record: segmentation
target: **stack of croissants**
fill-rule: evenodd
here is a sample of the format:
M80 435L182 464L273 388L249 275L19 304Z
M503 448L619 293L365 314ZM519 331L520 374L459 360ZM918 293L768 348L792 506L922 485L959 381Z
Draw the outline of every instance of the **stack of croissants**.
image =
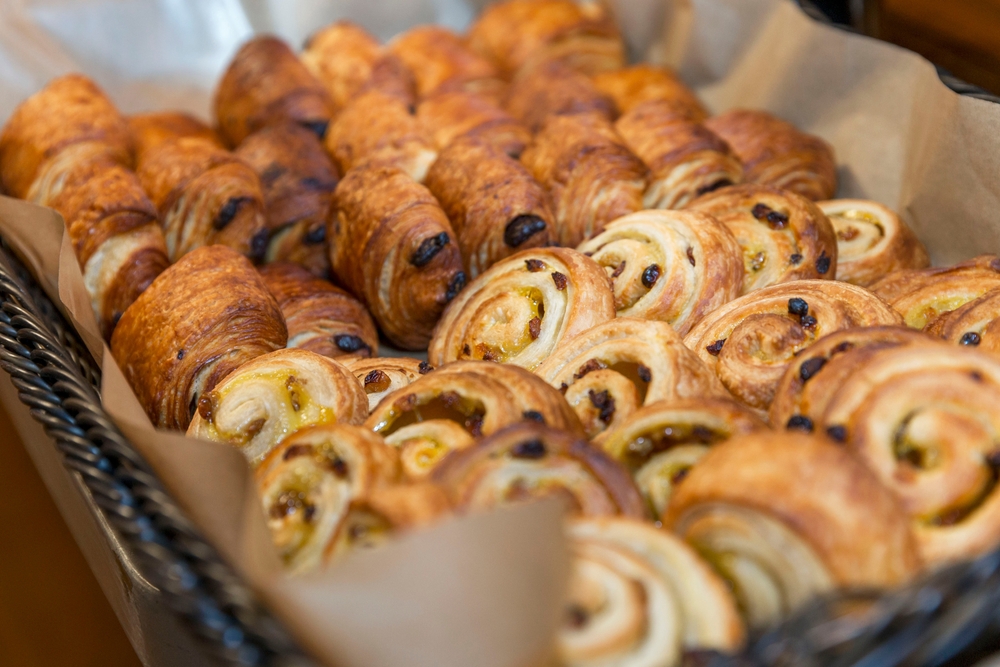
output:
M237 52L215 89L212 126L179 111L123 116L95 84L81 74L59 77L19 106L0 136L0 181L6 194L53 208L64 217L96 315L116 360L155 426L238 447L250 462L275 544L291 573L323 569L344 554L449 516L546 497L564 502L573 561L569 599L555 650L561 665L673 665L695 650L737 651L750 631L774 624L813 596L838 587L889 588L905 583L924 570L988 551L1000 541L1000 256L981 256L948 268L931 268L924 246L894 212L874 201L836 200L836 159L828 143L762 111L734 110L713 117L669 68L625 63L625 47L613 17L601 4L554 0L510 0L489 6L463 36L437 26L417 26L383 45L359 26L340 21L317 32L298 55L275 37L256 37ZM426 352L426 359L377 356L388 348Z

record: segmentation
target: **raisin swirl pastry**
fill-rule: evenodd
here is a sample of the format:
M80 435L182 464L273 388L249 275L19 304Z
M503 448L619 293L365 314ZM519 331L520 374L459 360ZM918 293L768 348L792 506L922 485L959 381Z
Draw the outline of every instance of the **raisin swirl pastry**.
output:
M601 451L570 433L536 423L525 423L511 426L468 447L450 453L431 475L431 480L443 488L457 511L464 512L489 509L497 506L549 497L563 498L572 514L584 516L609 516L620 515L641 519L647 518L643 502L628 473Z
M696 199L686 208L710 215L729 227L743 250L744 262L743 294L759 288L794 280L836 277L838 250L836 234L830 221L815 204L796 194L773 187L755 184L744 184L720 189Z
M836 162L832 146L819 137L801 132L793 125L766 112L737 109L709 119L705 123L708 128L730 145L743 163L745 179L749 182L765 184L788 190L814 201L831 199L837 191Z
M878 297L862 288L838 281L804 280L767 287L729 302L704 317L684 338L684 343L715 371L728 390L742 402L753 408L766 410L770 405L781 377L800 351L822 337L839 330L856 327L902 324L900 316Z
M329 274L329 260L326 244L326 221L329 215L333 193L338 181L336 169L319 139L310 131L296 124L286 122L265 127L246 138L235 153L252 167L260 179L270 240L264 255L264 262L289 261L302 265L317 276L324 277Z
M889 208L872 201L847 199L816 202L819 209L828 217L834 228L837 238L838 254L836 275L838 279L862 286L868 287L890 272L903 269L921 269L929 266L929 258L924 246L909 227Z
M361 499L393 484L398 475L398 458L395 451L366 429L344 424L329 424L299 431L274 448L255 471L255 480L273 540L288 571L294 575L318 569L332 557L353 505Z
M464 262L467 275L473 279L498 261L520 250L548 245L550 227L553 219L546 191L521 164L490 143L471 137L462 137L452 142L439 156L427 175L426 186L438 200L452 224Z
M562 245L576 247L583 241L600 233L606 224L624 215L643 209L643 194L646 188L648 170L636 156L631 153L606 119L597 115L581 114L568 116L552 116L522 155L522 162L549 191L556 216L556 239Z
M677 537L648 523L622 517L571 518L566 528L573 557L566 613L556 641L561 665L590 665L595 664L680 666L684 651L708 649L730 653L737 651L743 643L744 629L732 595L724 582L690 547Z
M193 251L165 270L124 313L113 333L110 346L113 355L150 419L158 427L185 430L197 409L200 397L233 371L254 358L284 347L287 341L287 331L279 306L249 261L225 246L210 246Z
M336 110L341 110L371 78L374 67L382 55L382 48L377 39L360 26L347 21L338 21L327 26L310 36L305 45L301 58L304 65L324 86Z
M245 43L236 54L219 81L215 92L214 109L220 132L232 147L239 146L246 137L263 127L280 122L293 121L314 132L319 138L323 138L333 112L333 104L319 80L315 78L285 43L274 36L258 36Z
M460 90L443 90L423 99L417 108L417 117L432 137L438 151L442 151L457 137L472 136L489 142L508 155L517 160L533 137L528 129L498 105L478 94Z
M938 317L925 328L926 333L958 345L968 346L995 353L1000 353L1000 287L987 292L982 296Z
M602 94L613 100L618 112L625 115L645 103L654 102L668 105L674 112L682 115L692 121L700 123L708 118L708 113L694 92L681 81L674 71L664 67L646 63L642 63L628 67L600 73L591 78L595 86Z
M607 275L600 265L581 253L567 248L537 248L520 252L497 263L470 283L449 305L436 328L428 350L428 360L435 366L460 359L478 359L513 364L532 370L547 358L561 341L615 317L614 298Z
M461 257L447 216L431 193L401 170L391 166L370 164L348 172L334 193L334 213L329 224L331 264L338 280L366 305L382 331L393 343L403 349L422 349L427 345L434 327L445 307L465 285L466 277L461 268Z
M346 292L324 280L317 278L298 265L284 262L264 266L259 272L267 288L276 298L287 326L289 348L300 348L331 358L352 355L368 357L378 353L378 334L371 317L360 302Z
M905 583L920 571L921 565L904 513L894 497L854 456L822 438L801 434L762 431L732 439L712 448L675 490L663 523L688 542L730 583L750 628L760 628L774 624L814 596L836 587L891 588Z
M393 39L386 47L389 53L393 54L414 74L417 96L423 98L445 88L482 94L493 99L499 99L505 86L492 62L469 48L461 37L444 27L432 25L423 25L412 28Z
M601 445L602 449L632 472L635 482L655 517L662 517L677 486L713 446L731 438L767 428L766 424L751 410L729 399L712 397L691 398L654 401L638 409L614 428L605 432Z
M630 214L611 222L600 234L580 245L578 250L590 256L609 273L613 286L618 316L667 321L682 337L704 315L738 296L742 290L744 268L742 250L728 228L708 215L693 212L650 210Z
M368 397L369 405L369 412L373 411L380 401L388 395L408 385L423 375L434 369L428 362L409 357L374 357L370 358L351 356L340 360L355 376L361 382Z
M506 110L533 132L537 132L544 124L547 118L554 115L594 114L611 121L614 115L613 104L596 90L589 78L558 61L544 61L523 69L512 82L506 96L505 104Z
M127 118L136 156L154 149L164 143L185 137L198 138L223 148L222 141L211 127L199 119L185 112L173 111L164 111L132 115Z

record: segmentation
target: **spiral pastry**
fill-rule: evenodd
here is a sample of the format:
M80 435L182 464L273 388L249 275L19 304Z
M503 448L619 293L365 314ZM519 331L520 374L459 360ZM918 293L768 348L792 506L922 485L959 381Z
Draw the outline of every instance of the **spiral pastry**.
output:
M273 540L288 570L294 575L316 569L328 560L336 549L338 537L345 526L352 504L394 482L398 474L398 461L395 451L368 430L344 424L329 424L298 431L275 448L255 470L255 480Z
M511 157L518 159L531 139L531 132L498 105L478 94L465 91L445 90L423 99L417 108L417 117L431 136L438 151L442 151L456 138L470 135L490 143Z
M455 230L467 275L473 279L494 264L517 251L549 244L549 231L553 219L546 191L521 164L490 143L471 137L463 137L452 142L440 155L427 175L426 186L440 203Z
M326 245L326 222L330 210L333 191L338 181L336 169L318 138L311 132L296 124L288 122L269 126L247 137L235 153L252 167L260 179L268 231L270 238L264 257L265 262L288 261L302 265L317 276L324 277L329 274L329 260Z
M625 517L603 517L569 519L567 528L573 559L566 614L557 639L560 665L587 665L598 664L680 666L683 651L702 649L736 652L743 643L744 629L732 595L721 578L682 540L647 523Z
M988 292L1000 287L1000 257L993 255L982 255L950 267L903 270L893 272L872 285L871 290L885 300L903 316L907 325L919 329L925 328L937 318L981 297Z
M588 77L558 61L544 61L523 69L512 82L506 96L505 105L508 112L533 132L537 132L549 117L555 115L595 114L610 122L615 114L613 104L596 90Z
M337 187L334 198L335 214L330 221L331 263L338 280L365 304L388 339L401 349L421 349L425 347L443 309L465 285L466 280L454 234L446 215L430 192L398 168L370 164L350 171Z
M317 278L298 265L284 262L271 264L259 270L267 288L276 298L287 326L288 334L287 347L304 349L326 357L334 358L349 355L368 357L378 353L378 334L373 321L361 303L344 291L324 280Z
M823 336L846 328L901 324L901 317L875 295L859 287L835 281L808 280L791 282L761 289L723 305L700 320L684 339L684 343L715 371L727 389L738 399L751 407L766 410L771 403L781 377L799 352Z
M576 247L583 241L599 234L606 224L622 216L642 209L648 171L641 161L631 153L606 119L595 115L552 116L523 154L521 159L538 181L549 190L556 216L557 240L561 245Z
M431 25L421 25L413 28L394 38L387 46L387 50L398 58L414 75L418 97L423 98L444 88L469 91L499 100L505 86L492 62L470 49L460 37L444 27Z
M625 115L645 103L654 102L667 105L675 111L693 122L701 123L708 118L708 113L694 92L684 84L673 70L660 66L647 63L643 63L600 73L591 78L597 90L613 101L619 113Z
M325 27L308 38L300 59L306 67L324 86L336 110L342 110L365 84L369 82L375 65L382 55L382 48L377 39L360 26L347 21L339 21Z
M757 184L745 184L720 189L695 200L686 208L712 216L728 227L743 250L744 268L743 294L770 285L796 280L836 277L838 254L837 237L830 221L815 204L791 192Z
M532 370L550 355L561 341L615 317L614 296L606 274L599 264L582 254L567 248L537 248L520 252L497 263L470 283L452 302L442 316L428 348L428 360L436 366L459 359L478 359L513 364Z
M429 363L408 357L388 357L370 358L351 356L342 359L341 363L347 367L363 385L369 401L369 412L373 411L384 397L408 385L423 375L434 369Z
M959 345L977 347L982 350L996 353L1000 352L1000 287L987 292L982 296L938 317L926 327L925 331L929 334Z
M431 480L443 488L457 511L464 512L489 509L498 506L550 497L562 498L573 514L584 516L605 516L620 515L641 519L647 518L644 504L628 473L601 451L570 433L535 423L525 423L511 426L468 447L449 454L432 473Z
M838 255L836 274L838 279L858 285L868 287L890 272L903 269L921 269L929 266L929 258L924 246L909 227L890 209L875 202L863 200L843 199L817 202L819 209L828 217L834 228L837 237Z
M743 282L743 256L741 248L727 227L708 215L693 212L650 210L630 214L611 222L601 233L579 246L578 250L590 256L609 273L613 286L618 316L666 321L683 337L702 316L740 295Z
M730 584L750 628L761 628L775 623L815 595L837 587L888 588L903 584L919 572L921 565L904 513L890 492L851 454L823 439L803 434L762 431L732 439L711 449L675 491L663 523L693 546Z
M662 517L677 486L713 446L731 438L767 428L766 424L752 411L729 399L710 397L653 401L635 411L615 428L605 432L601 444L602 449L632 472L635 482L655 517Z
M737 109L709 119L705 123L709 129L729 144L743 163L745 180L788 190L814 201L831 199L837 191L836 160L832 146L819 137L801 132L795 126L766 112Z
M193 251L165 270L125 311L113 333L110 345L113 356L154 425L165 428L185 430L198 407L200 397L233 371L254 358L284 347L287 341L287 331L278 305L251 264L236 252L223 246L210 246Z
M282 122L291 121L306 127L322 139L335 109L323 85L309 71L285 43L274 36L258 36L245 43L235 55L217 85L214 100L214 111L221 135L234 147L239 146L246 137L263 127Z
M212 128L197 118L184 112L173 111L154 112L132 115L127 119L136 156L140 156L152 150L164 143L185 137L198 138L223 148L221 140Z

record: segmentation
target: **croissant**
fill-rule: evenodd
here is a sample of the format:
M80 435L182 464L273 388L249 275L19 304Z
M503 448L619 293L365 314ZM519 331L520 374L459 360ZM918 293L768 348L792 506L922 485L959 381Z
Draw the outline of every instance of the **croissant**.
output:
M684 207L698 196L743 181L743 167L727 144L703 125L676 112L669 102L650 102L637 107L623 115L615 124L615 128L626 144L649 168L651 173L650 181L644 196L644 205L648 208L676 209Z
M460 90L456 91L448 90L438 92L423 99L417 108L417 117L431 136L438 151L442 151L456 138L468 135L487 141L517 160L531 139L531 132L498 105L478 94Z
M445 490L454 508L461 512L483 510L502 505L548 497L563 498L572 513L583 516L604 516L621 515L640 519L647 518L643 502L628 473L601 451L570 433L536 423L524 423L511 426L468 447L450 453L432 473L431 480Z
M836 161L832 146L819 137L801 132L795 126L766 112L737 109L709 119L705 123L708 128L730 145L742 162L746 180L788 190L814 201L831 199L837 191Z
M986 292L982 296L938 317L926 327L925 331L929 334L960 345L975 347L988 352L1000 352L1000 293L1000 287Z
M730 583L750 628L759 628L773 624L813 597L835 587L888 588L903 584L919 572L921 565L905 516L890 492L853 456L825 440L804 434L761 431L714 446L675 490L663 523L693 546Z
M442 152L427 174L426 186L438 200L450 220L455 231L467 275L473 279L497 262L520 250L549 245L549 231L553 219L546 191L521 164L490 143L471 137L464 137L455 140Z
M831 221L837 237L838 255L836 273L837 278L866 288L890 272L903 269L921 269L929 266L929 257L924 246L909 227L893 211L878 203L864 200L842 199L817 202L817 206Z
M461 269L461 259L448 218L432 194L402 171L393 167L370 164L348 172L335 191L334 202L336 213L330 222L331 263L337 278L365 304L388 339L402 349L422 349L427 345L433 328L445 306L465 286L466 278Z
M267 288L276 298L287 326L289 348L299 348L332 358L348 355L367 357L375 355L378 350L378 334L373 321L360 302L341 289L324 280L315 277L300 266L285 262L279 262L262 267L259 272Z
M708 215L693 212L650 210L630 214L611 222L601 233L580 245L578 250L590 256L609 273L613 286L618 316L666 321L681 335L686 334L694 323L719 306L739 296L743 283L743 256L741 248L727 227Z
M343 530L353 503L395 481L398 474L398 458L394 450L369 431L345 424L328 424L296 432L275 448L255 470L255 479L273 540L288 570L295 574L317 569L328 560L336 549L338 536Z
M396 56L414 75L418 97L424 98L445 87L483 94L489 97L499 98L505 86L494 64L469 48L459 36L444 27L432 25L422 25L410 29L394 38L387 46L387 50Z
M173 111L153 112L133 115L128 118L128 124L136 155L140 156L167 142L186 137L199 138L223 148L221 140L212 128L197 118L184 112Z
M338 181L336 169L317 137L311 132L293 123L283 123L264 128L247 137L235 153L252 167L260 179L270 240L264 256L264 262L289 261L302 265L321 278L329 274L329 260L326 245L326 221L329 214L333 191Z
M341 363L347 367L363 385L369 401L369 412L373 411L384 397L406 386L421 376L434 369L428 362L408 357L387 357L369 358L354 356L342 358Z
M600 265L584 255L568 248L536 248L520 252L497 263L470 283L448 306L436 328L428 350L428 359L435 367L459 359L478 359L513 364L532 370L547 358L561 341L615 317L614 298L607 276Z
M505 105L508 112L520 121L533 132L537 132L549 117L555 115L590 114L598 115L611 122L614 116L614 107L610 100L601 95L585 75L558 61L545 61L522 69L512 82L506 96Z
M902 318L878 297L862 288L836 281L808 280L791 282L761 289L730 302L711 312L696 324L684 339L684 343L715 371L728 390L738 399L751 407L765 410L770 405L781 377L797 354L816 340L836 331L853 327L902 324Z
M838 250L836 234L829 220L815 204L791 192L764 185L745 184L720 189L697 199L686 208L712 216L727 226L743 249L744 263L743 294L763 287L794 280L836 277Z
M163 428L185 430L198 406L200 397L211 390L230 373L252 359L286 346L287 331L278 305L250 263L236 252L223 246L210 246L193 251L165 270L135 301L123 314L111 338L112 354L154 425Z
M671 69L647 63L642 63L631 66L599 73L591 79L598 91L612 100L620 114L627 114L643 104L651 102L666 103L676 113L684 115L690 121L700 123L708 118L708 112L693 91L685 85Z
M274 36L258 36L245 43L235 55L217 85L213 105L220 132L231 146L237 146L252 133L266 126L280 122L292 121L312 130L320 139L324 136L334 110L333 105L320 81L315 78L285 43Z
M600 446L603 450L630 470L639 489L655 517L662 517L676 488L713 445L723 442L731 438L767 428L766 424L751 410L729 399L712 397L699 397L648 402L622 421L618 426L605 432Z
M565 619L557 637L560 665L622 664L641 664L679 666L686 651L708 648L724 652L736 652L743 644L744 628L731 593L722 579L682 540L648 523L622 517L604 516L568 520L567 527L573 561Z
M377 39L356 24L346 21L337 21L316 32L306 42L301 58L304 65L324 86L336 110L342 110L347 104L370 79L375 65L382 55L382 48Z
M523 154L522 161L539 181L549 190L555 211L558 243L574 247L600 233L606 224L624 215L643 209L643 199L648 171L639 159L631 153L604 118L593 115L552 116Z

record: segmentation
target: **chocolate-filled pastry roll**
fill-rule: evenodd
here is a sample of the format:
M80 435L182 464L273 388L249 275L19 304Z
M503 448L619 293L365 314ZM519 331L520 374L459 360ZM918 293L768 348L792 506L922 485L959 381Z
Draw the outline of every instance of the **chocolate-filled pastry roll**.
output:
M670 106L675 112L683 115L693 122L701 122L708 118L708 113L694 92L681 81L674 71L668 68L648 63L642 63L631 66L599 73L592 78L595 87L603 94L612 99L619 113L624 114L629 113L642 104L651 102L664 103Z
M336 109L341 110L371 78L373 67L382 54L382 48L377 39L360 26L347 21L338 21L323 28L309 37L300 58L307 68L324 86Z
M21 103L13 112L0 134L0 188L11 196L38 201L51 197L47 187L57 186L64 172L83 161L105 155L125 166L131 166L131 142L126 121L101 89L90 79L80 74L70 74L52 80L44 88Z
M326 245L326 223L338 178L336 169L319 139L310 131L294 123L282 123L267 127L249 136L235 153L253 167L261 182L270 241L264 257L264 262L289 261L302 265L317 276L324 277L329 273L329 256Z
M702 397L655 401L640 408L614 428L605 432L601 445L603 450L630 470L640 491L656 519L663 515L675 490L692 468L702 459L712 446L737 436L768 428L766 424L751 410L727 398Z
M367 306L384 334L401 349L421 349L425 347L443 309L465 285L466 280L454 234L446 215L431 192L396 167L369 164L347 173L335 192L336 213L329 222L331 263L337 278Z
M538 181L548 188L555 209L558 243L573 247L600 233L606 224L624 215L643 209L643 194L646 188L648 170L638 158L628 150L609 122L597 115L552 116L522 155L522 160Z
M696 552L679 538L646 522L628 518L603 516L568 520L566 529L573 557L565 619L556 638L561 665L589 665L596 664L680 666L684 652L705 649L734 653L742 646L745 632L732 594L726 584Z
M468 47L462 38L446 28L434 25L423 25L412 28L393 39L387 46L388 51L398 57L413 74L416 84L416 93L422 98L446 87L482 94L488 97L499 98L505 86L494 64Z
M168 111L164 112L153 112L134 115L127 118L137 158L166 142L186 137L199 138L222 147L221 140L212 128L199 119L187 113L178 111Z
M905 515L893 496L854 456L824 439L803 434L761 431L732 439L712 448L676 489L663 523L693 546L729 582L751 629L772 625L816 595L837 587L890 588L907 582L920 571L921 563Z
M225 246L210 246L193 251L165 270L124 313L111 337L111 352L155 427L185 430L197 409L200 397L212 389L232 371L254 358L284 347L287 341L287 331L278 304L248 260Z
M600 265L584 255L568 248L538 248L520 252L495 264L469 284L451 303L438 324L428 350L429 361L436 366L459 359L477 359L513 364L532 370L547 358L561 341L615 317L614 297L607 275Z
M831 221L837 236L838 255L836 277L840 280L867 287L893 271L904 269L921 269L929 266L929 258L925 247L908 226L890 209L876 202L863 200L843 199L817 202L817 206Z
M434 369L428 362L409 357L375 357L369 358L353 356L340 359L342 363L349 369L362 384L368 397L370 413L384 397L400 389Z
M602 117L609 121L614 117L614 105L596 90L588 77L557 61L546 61L531 66L522 70L513 81L507 93L505 104L507 110L533 132L540 130L548 117L555 115L594 114Z
M371 317L360 302L343 290L322 279L317 278L298 265L281 262L268 265L260 269L260 274L269 290L277 300L288 329L288 347L304 349L331 358L349 355L368 357L378 354L378 334Z
M753 183L723 188L696 199L687 209L711 215L728 227L743 250L744 272L743 293L771 285L796 280L836 277L838 250L836 234L830 221L815 204L796 194L773 187Z
M615 128L628 146L651 170L651 178L644 197L644 205L648 208L681 209L698 196L742 181L743 167L727 144L703 125L677 113L668 102L652 102L641 105L622 116L615 124Z
M489 142L516 160L531 140L531 132L498 105L475 92L445 90L423 99L417 108L417 117L430 134L437 149L441 151L458 137L469 135Z
M641 406L659 400L706 396L725 396L726 392L710 369L687 347L667 323L627 318L616 318L563 341L534 372L561 391L580 419L589 438L599 443L608 429L617 427Z
M455 231L467 275L473 279L498 261L518 251L549 244L549 232L553 219L546 191L521 164L490 143L471 137L462 137L452 142L440 155L428 172L426 185L441 204Z
M608 12L598 3L578 3L571 0L508 0L488 6L468 30L467 39L470 47L493 61L506 73L513 73L532 61L559 60L580 71L588 74L621 68L625 63L625 48L616 24Z
M332 555L353 503L395 482L398 475L398 458L395 451L370 431L345 424L330 424L302 430L292 435L273 450L255 471L255 479L273 540L283 561L290 573L297 574L320 568Z
M1000 287L987 292L982 296L938 317L924 329L928 334L962 346L976 347L981 350L997 353L1000 352Z
M819 137L799 131L794 125L763 111L737 109L704 121L706 126L730 145L742 162L746 181L770 185L794 192L814 201L831 199L837 191L836 161L832 146Z
M908 326L919 329L925 328L937 318L981 297L988 292L1000 288L1000 257L993 255L982 255L949 267L902 270L895 271L871 285L871 290L884 299L903 316Z
M781 284L761 289L723 305L700 320L684 339L684 343L715 371L726 387L735 397L751 407L766 410L772 401L777 386L786 369L799 352L820 338L836 331L856 327L902 324L902 318L883 301L865 289L837 281L807 280Z
M498 506L550 497L563 498L572 514L584 516L605 516L622 515L640 519L647 518L644 504L627 471L598 449L573 434L536 423L524 423L511 426L468 447L451 453L433 472L431 479L445 490L453 506L460 512L483 510Z
M324 136L334 109L323 85L309 71L285 43L274 36L258 36L245 43L235 55L217 85L214 100L214 112L222 135L233 147L237 146L249 135L265 126L285 121L293 121L311 130L320 138Z
M650 210L630 214L609 223L601 233L580 245L578 250L590 256L608 271L613 285L618 316L666 321L681 335L686 334L697 320L719 306L739 296L742 288L744 268L742 250L728 228L710 216L693 212Z

